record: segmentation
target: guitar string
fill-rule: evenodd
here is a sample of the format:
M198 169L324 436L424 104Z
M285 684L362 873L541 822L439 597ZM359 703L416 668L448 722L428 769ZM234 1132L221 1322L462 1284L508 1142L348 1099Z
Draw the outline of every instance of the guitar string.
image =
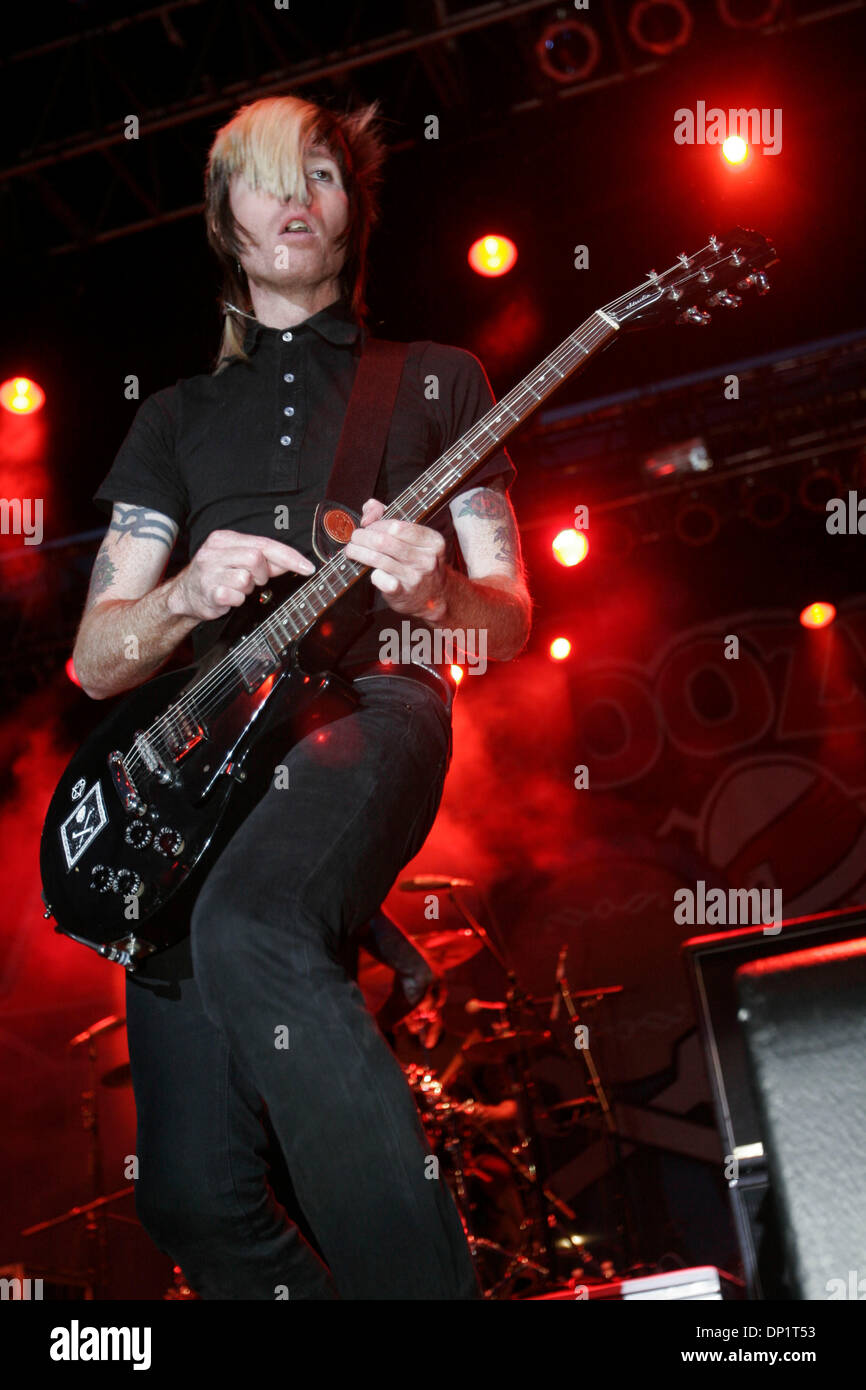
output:
M334 592L329 581L341 569L349 568L354 571L353 582L369 568L336 556L282 605L263 623L245 638L195 687L160 716L146 733L150 743L157 745L157 751L172 756L170 746L160 747L160 733L171 739L170 725L191 716L195 722L197 713L204 717L221 702L222 693L218 694L216 703L204 703L227 676L229 685L236 683L238 676L243 677L243 661L245 656L256 657L255 647L261 652L276 627L288 630L289 624L296 626L289 615L289 623L280 619L280 612L297 606L299 600L314 602L312 590L328 588L333 602L342 592ZM539 404L549 392L539 396L526 385L528 379L524 379L504 397L455 445L435 463L430 471L430 492L435 497L455 480L459 480L461 470L452 466L455 457L462 460L467 450L472 453L471 445L486 432L499 444L509 431L496 435L484 422L491 415L498 423L503 412L511 414L508 402L520 400L528 389ZM606 335L608 325L603 329L592 328L582 339L580 328L555 349L539 366L529 379L539 382L543 380L549 367L557 372L560 364L566 365L566 370L558 374L563 381L583 355L587 357ZM409 519L417 507L419 515L429 510L429 498L424 498L423 506L418 498L411 498L414 485L405 490L410 494L410 501L406 513L401 509L399 497L384 513L385 517L401 514ZM606 310L615 309L644 290L658 288L659 280L671 272L665 271L662 275L605 306ZM133 768L145 761L145 755L135 746L127 755L127 766ZM305 617L300 632L292 632L288 643L301 639L312 624ZM578 355L573 365L567 365L576 350ZM514 418L515 427L520 421L519 417ZM321 615L315 611L313 621ZM727 255L713 265L728 259ZM695 274L695 267L690 267L690 273ZM600 316L598 310L591 318ZM480 461L480 454L472 462Z
M151 742L157 744L158 750L172 756L168 746L160 750L158 746L160 733L172 737L168 726L191 715L194 720L199 712L203 717L216 705L202 703L227 676L230 685L243 676L243 661L245 656L257 658L256 647L259 648L259 656L269 636L275 636L274 629L282 628L287 631L290 621L293 628L295 624L288 611L302 600L301 607L308 601L313 602L313 588L321 591L328 587L332 602L351 586L345 585L335 593L329 579L335 576L335 572L347 568L354 572L352 583L368 569L357 562L348 562L340 555L325 563L321 570L279 607L269 618L245 638L202 681L158 718L147 732ZM544 392L540 397L526 385L526 378L490 409L470 431L429 470L431 481L428 486L434 498L441 491L446 491L455 478L459 482L460 470L452 467L453 459L461 458L467 450L472 454L470 444L476 442L476 437L488 432L496 444L505 438L510 431L498 435L483 422L498 409L500 413L494 417L498 424L503 412L510 414L509 401L515 402L525 394L527 388L539 403L546 397ZM576 348L579 354L587 357L606 335L604 330L591 330L581 342L579 329L561 344L542 362L530 379L541 382L547 373L547 366L557 371L560 363L566 364ZM408 520L414 514L430 513L429 497L421 501L411 497L414 485L404 491L411 495L406 512L400 507L400 499L391 504L383 516L403 515ZM647 288L657 289L669 270L604 307L614 310ZM128 765L137 767L145 756L135 747L128 752ZM300 639L312 625L305 617L299 632L292 632L289 643ZM563 373L558 373L561 381L574 367L567 365ZM729 259L727 254L711 264L714 266ZM280 612L286 609L289 622L280 619ZM697 268L689 265L689 274L694 275ZM444 465L445 471L441 477L435 478ZM483 456L473 456L473 464ZM314 612L313 623L321 614ZM744 267L738 267L740 273L745 273ZM521 421L515 416L514 425ZM599 311L591 317L599 317ZM324 612L329 605L326 601Z
M288 610L317 602L314 593L328 588L333 603L350 585L334 593L329 580L347 567L354 572L352 583L370 567L346 560L341 553L330 560L260 625L239 642L202 680L159 717L144 734L159 751L171 755L170 747L159 748L160 734L171 737L170 724L199 715L203 717L222 701L221 691L214 704L208 700L227 676L230 685L243 675L244 656L256 659L267 646L268 636L276 637L279 627L286 632L296 625ZM497 434L484 422L491 417L498 424L503 413L514 415L509 406L530 393L539 404L550 390L538 397L528 384L542 381L549 369L557 372L561 381L608 336L609 323L600 328L594 324L584 336L580 327L540 363L536 371L516 385L428 470L427 497L412 496L415 483L404 491L410 498L404 509L399 497L386 509L383 520L399 514L407 519L430 511L429 501L461 477L461 468L453 466L456 461L465 462L465 456L486 432L497 445L511 430ZM662 280L679 266L675 265L655 279L647 281L590 316L590 324L604 312L613 311L648 289L658 289ZM311 619L303 617L301 630L290 634L289 645L303 637L321 613L315 611ZM145 756L135 745L124 760L131 771L145 761ZM729 258L728 253L703 269L708 271ZM519 415L513 417L513 427L522 422ZM697 267L690 267L686 277L697 273ZM748 274L745 264L737 271ZM279 618L284 609L288 620ZM480 455L473 457L473 463L480 461ZM566 369L559 374L560 364ZM667 286L663 293L675 287Z
M282 621L279 616L282 609L316 602L316 591L330 590L332 601L342 595L331 588L330 579L338 576L341 568L354 571L354 580L362 575L369 567L347 560L340 554L329 561L266 620L237 644L204 679L160 716L145 733L149 743L163 753L170 753L169 747L160 747L160 734L171 737L168 726L187 717L205 716L221 702L222 694L216 691L226 676L231 685L242 675L244 655L256 659L256 649L265 650L268 636L278 636L273 629L282 627L287 631L296 624L291 617ZM385 510L384 519L400 514L406 519L429 509L429 501L460 478L462 469L452 466L455 456L463 461L486 432L496 444L506 435L494 436L481 418L462 439L438 459L428 472L427 495L422 499L412 498L401 508L399 497ZM558 346L540 366L531 379L541 381L546 374L546 363L563 381L572 368L568 360L573 356L575 365L606 337L610 324L596 330L582 339L586 346L573 342L574 335ZM520 390L521 383L489 409L487 414L499 420L502 414L514 414L509 408L509 397L516 400L531 388ZM130 773L145 761L145 756L135 745L124 760ZM305 616L300 632L291 632L289 643L299 640L312 624ZM545 398L531 392L537 402ZM513 416L514 426L521 422L518 416ZM401 496L414 491L414 483ZM559 374L559 365L566 365L566 370ZM312 623L321 615L314 611ZM216 693L216 702L207 698ZM473 464L481 457L476 454Z

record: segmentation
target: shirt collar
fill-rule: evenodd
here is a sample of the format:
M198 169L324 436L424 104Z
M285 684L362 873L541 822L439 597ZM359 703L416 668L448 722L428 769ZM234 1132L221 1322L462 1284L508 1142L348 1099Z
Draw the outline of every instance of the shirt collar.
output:
M342 295L338 300L312 315L291 330L296 333L311 329L327 341L336 345L350 345L356 341L361 331L360 326L352 314L347 297ZM267 326L247 318L245 322L246 330L244 341L244 352L251 353L260 341L278 340L283 330Z

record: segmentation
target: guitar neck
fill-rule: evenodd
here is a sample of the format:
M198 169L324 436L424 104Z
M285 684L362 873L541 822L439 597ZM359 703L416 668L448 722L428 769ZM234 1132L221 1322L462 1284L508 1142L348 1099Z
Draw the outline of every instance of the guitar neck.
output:
M508 436L567 378L575 373L610 342L620 328L617 321L603 310L596 311L465 433L388 506L383 516L420 523L456 494L484 460L497 450ZM278 639L282 631L295 641L345 592L370 568L337 554L274 612L256 632Z
M481 463L501 446L504 440L567 378L584 366L594 354L606 346L618 331L619 325L602 310L595 313L498 402L455 444L388 506L384 515L419 522L430 515L459 490Z

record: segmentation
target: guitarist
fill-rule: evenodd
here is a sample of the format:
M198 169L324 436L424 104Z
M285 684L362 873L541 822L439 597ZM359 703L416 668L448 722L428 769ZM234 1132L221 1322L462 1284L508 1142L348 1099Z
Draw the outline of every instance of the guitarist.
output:
M128 1035L138 1123L137 1211L146 1229L204 1299L468 1299L480 1296L466 1240L447 1186L431 1173L427 1145L406 1081L345 966L346 948L382 902L403 865L419 851L435 817L451 752L451 685L437 662L378 664L386 629L484 631L489 657L508 661L527 641L531 613L508 490L515 472L504 449L485 461L464 491L425 525L381 519L385 506L491 407L492 394L478 359L456 348L418 341L408 347L377 487L346 547L346 555L370 567L373 599L364 628L340 663L360 700L352 712L285 751L285 780L274 779L212 868L195 904L188 939L151 959L127 985ZM190 636L200 657L227 614L279 574L312 574L311 519L327 483L367 329L364 296L367 248L384 150L375 105L344 116L288 95L243 107L214 139L206 176L206 231L224 274L224 333L217 367L146 398L95 500L112 515L96 561L72 659L82 687L97 700L144 682ZM280 1145L297 1201L290 1213L276 1201L270 1181L265 1123ZM183 535L192 558L173 578L162 578L176 540Z

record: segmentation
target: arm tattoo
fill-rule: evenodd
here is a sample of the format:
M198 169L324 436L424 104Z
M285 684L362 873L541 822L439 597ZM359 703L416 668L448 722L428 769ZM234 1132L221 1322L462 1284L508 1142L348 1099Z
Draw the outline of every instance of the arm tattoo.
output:
M513 564L516 560L516 539L514 527L510 522L505 525L497 527L494 533L494 541L498 547L495 559Z
M477 491L465 497L459 516L473 516L487 520L500 520L507 515L507 510L505 498L502 494L491 489L482 488Z
M85 608L89 610L103 593L113 584L116 573L116 567L109 557L103 545L97 555L93 566Z
M173 546L175 537L172 525L160 514L144 507L136 506L117 507L121 515L112 518L108 529L119 532L121 536L129 535L135 538L157 539L167 545L170 550Z

